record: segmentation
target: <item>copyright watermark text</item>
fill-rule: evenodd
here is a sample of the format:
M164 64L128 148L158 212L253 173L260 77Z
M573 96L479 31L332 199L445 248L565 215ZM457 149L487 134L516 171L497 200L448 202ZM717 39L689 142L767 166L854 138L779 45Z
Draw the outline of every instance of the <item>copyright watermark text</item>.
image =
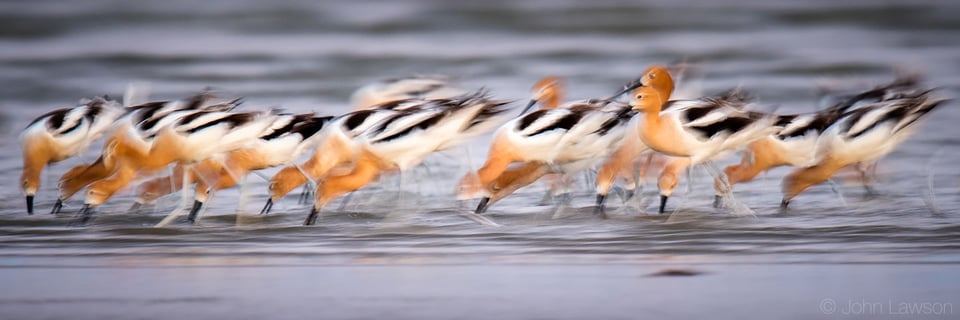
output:
M861 299L838 300L828 298L820 300L819 309L823 314L854 315L893 315L916 316L930 315L934 316L955 314L954 304L949 302L919 301L897 301L891 300L881 301L877 301Z

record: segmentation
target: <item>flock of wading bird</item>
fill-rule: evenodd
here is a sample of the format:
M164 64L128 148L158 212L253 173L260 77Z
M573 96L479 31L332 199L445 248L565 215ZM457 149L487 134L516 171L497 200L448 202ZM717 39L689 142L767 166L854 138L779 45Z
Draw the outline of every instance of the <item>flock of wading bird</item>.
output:
M27 212L31 214L44 166L77 155L106 134L100 157L93 163L76 166L59 178L59 196L51 213L60 213L64 201L85 188L84 203L76 222L86 223L96 208L132 182L140 180L135 207L152 202L165 195L195 184L194 203L187 220L194 222L213 191L235 186L248 172L285 165L269 182L269 199L260 214L267 214L275 203L301 185L315 188L313 206L304 224L314 224L321 209L338 197L366 186L383 175L411 170L431 153L450 148L490 131L494 132L487 159L479 170L467 173L458 183L458 199L481 199L475 213L483 214L490 205L547 175L554 185L569 183L571 174L596 169L596 214L604 216L604 202L615 183L622 183L628 197L640 186L654 154L665 159L658 180L661 214L683 171L702 163L713 173L717 208L730 204L732 185L749 181L765 170L787 165L797 168L783 179L781 209L785 209L795 197L809 187L828 181L839 169L853 165L860 173L869 192L871 167L915 131L920 119L946 100L934 97L932 89L921 87L917 76L899 77L887 84L853 94L833 96L835 103L817 112L794 114L763 113L740 89L692 100L670 100L675 84L669 68L655 64L611 97L563 103L563 84L558 77L546 77L533 85L532 98L518 116L507 101L492 99L485 90L469 92L452 85L442 77L414 77L385 80L359 88L351 97L356 110L339 116L318 116L313 113L288 114L277 111L237 111L240 100L225 100L207 92L181 100L126 105L101 97L81 101L78 106L49 112L34 120L21 134L23 150L22 190L26 195ZM743 151L742 161L721 171L710 162L732 151ZM167 224L186 208L188 199L164 220ZM304 163L297 162L308 150L314 152ZM171 176L156 177L167 169Z

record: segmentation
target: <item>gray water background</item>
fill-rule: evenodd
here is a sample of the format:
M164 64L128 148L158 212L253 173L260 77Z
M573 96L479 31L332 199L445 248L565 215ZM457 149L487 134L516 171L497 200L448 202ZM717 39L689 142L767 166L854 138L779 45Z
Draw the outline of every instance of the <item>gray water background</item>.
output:
M86 227L67 227L73 214L46 215L55 198L56 179L70 167L96 158L97 145L80 157L51 166L45 173L34 216L26 216L16 181L22 169L17 134L33 117L93 95L121 96L130 81L148 82L154 99L178 99L210 86L243 97L248 110L273 107L335 115L349 111L348 95L360 85L380 79L413 74L455 75L466 88L488 88L495 96L524 103L531 83L548 73L565 76L570 100L601 96L639 74L649 64L684 60L698 63L703 71L702 93L742 86L779 113L815 111L820 87L860 89L891 80L895 67L919 71L947 97L956 97L960 87L960 1L494 1L289 1L7 1L0 4L0 134L0 172L7 182L0 195L0 280L10 289L0 294L0 313L20 318L109 317L165 318L193 316L380 318L543 318L634 318L637 314L665 318L772 316L799 313L801 318L828 317L818 306L825 297L840 301L936 301L960 304L956 273L960 255L960 178L956 103L948 104L924 121L920 131L879 164L878 197L866 198L856 183L840 183L844 202L825 184L799 196L788 214L779 213L779 181L790 169L779 168L737 188L737 197L757 214L740 218L711 208L712 191L707 172L697 169L691 193L683 181L670 206L682 208L671 217L655 214L655 184L647 182L644 197L625 204L612 197L611 220L592 218L592 189L579 180L569 206L541 201L547 185L535 184L491 207L489 217L503 227L482 226L460 216L476 203L458 203L452 194L457 178L483 161L489 137L427 159L426 167L362 190L344 207L334 201L315 227L299 226L309 207L297 204L295 194L279 203L271 216L255 215L266 198L266 181L250 175L243 197L236 188L215 194L198 226L180 222L162 230L151 227L179 202L177 195L162 199L151 214L126 214L133 194L124 192L100 208L98 218ZM647 277L666 268L704 272L694 277ZM303 299L314 296L325 308L304 309ZM68 213L82 205L78 197L67 204ZM888 312L871 316L897 318Z

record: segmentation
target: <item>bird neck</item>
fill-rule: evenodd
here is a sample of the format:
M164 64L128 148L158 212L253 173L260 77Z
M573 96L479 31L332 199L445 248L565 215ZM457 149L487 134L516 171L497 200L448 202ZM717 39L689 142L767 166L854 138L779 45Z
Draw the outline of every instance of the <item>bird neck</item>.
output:
M508 170L501 176L503 179L498 178L495 182L490 185L490 195L491 201L496 201L505 197L511 194L518 189L533 183L542 177L550 173L548 166L540 163L527 163L519 168L512 170Z
M482 167L477 171L477 175L479 184L482 188L486 188L491 183L495 181L507 168L510 164L516 160L514 154L508 144L502 144L495 141L491 147L488 158Z
M67 199L87 185L93 182L106 177L110 174L113 168L109 168L105 165L104 158L100 157L94 163L87 165L81 165L72 169L62 176L60 180L60 195L61 199Z
M151 170L157 170L175 161L180 158L181 146L178 146L177 139L173 136L176 135L172 130L166 129L160 132L152 143L150 150L146 158L143 162L144 169Z
M323 152L316 152L308 161L303 164L302 168L305 174L309 175L313 179L318 179L326 175L329 171L338 166L353 160L354 152L351 143L338 136L334 136L323 141L317 150L323 150Z
M303 171L307 171L307 168L303 168L301 172L301 168L295 165L291 165L281 170L271 178L268 190L272 201L276 202L280 200L283 196L287 194L297 187L307 182L308 180Z
M43 166L33 165L29 165L25 164L23 172L21 178L22 188L24 193L28 195L35 195L39 186L40 177L42 172Z
M493 183L488 186L491 193L501 189L507 188L513 185L518 184L526 185L533 182L526 182L530 177L535 176L538 178L537 171L546 171L541 168L546 166L538 162L528 162L519 167L511 169L507 169L498 176Z
M691 159L688 157L674 157L676 158L671 158L662 171L660 176L658 179L658 186L662 195L671 195L678 183L680 174L691 165Z
M663 134L661 131L662 123L660 115L661 108L659 103L651 105L645 109L643 114L644 120L640 129L641 135L645 138L644 140L648 143L653 142L657 145L657 138Z
M117 191L124 187L135 178L138 170L135 164L124 162L119 164L109 178L99 180L88 188L85 203L91 205L100 205L108 199Z
M36 142L26 141L23 147L23 170L21 178L21 186L27 195L34 195L39 187L42 170L51 159L50 154L52 153L47 149L47 144L40 142Z
M345 175L331 177L326 179L318 189L315 207L319 208L335 198L345 193L357 190L379 177L380 172L383 170L382 161L368 152L364 151L358 157L351 172Z
M787 202L806 189L812 186L826 181L843 166L840 162L832 159L828 159L816 165L796 170L785 177L783 181L783 190L784 198Z

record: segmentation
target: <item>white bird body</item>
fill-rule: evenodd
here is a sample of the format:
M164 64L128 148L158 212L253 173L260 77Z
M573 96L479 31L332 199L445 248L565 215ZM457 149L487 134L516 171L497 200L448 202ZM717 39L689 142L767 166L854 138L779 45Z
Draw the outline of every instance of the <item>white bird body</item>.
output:
M124 111L121 104L98 97L88 101L82 101L77 107L52 111L37 118L22 131L19 137L22 146L23 170L20 180L20 187L25 195L28 214L33 214L34 197L40 186L42 170L49 164L59 162L82 153L96 140L100 138L113 122L122 115Z
M201 161L220 153L245 148L256 142L258 137L272 124L275 116L271 114L260 112L252 112L236 113L216 111L198 111L180 118L176 123L167 126L160 130L157 137L168 137L174 140L169 143L176 145L177 150L158 150L155 143L151 148L151 154L158 152L174 152L179 156L175 159L180 162L193 163Z
M690 157L691 165L695 165L711 159L726 151L731 151L776 132L782 128L774 126L775 118L771 116L760 116L746 112L743 105L732 104L728 101L699 99L699 100L670 101L663 106L667 109L659 113L660 131L641 130L640 137L644 144L659 152L676 157ZM649 127L647 115L641 115L638 124L641 128Z
M786 176L783 181L783 198L780 206L785 209L792 199L809 187L826 181L841 168L854 164L874 162L892 151L914 132L920 119L947 100L935 100L929 96L929 91L912 90L898 93L873 104L861 106L856 109L846 112L835 122L826 129L817 143L815 164L797 169Z
M38 118L20 134L20 139L23 144L47 143L51 145L51 150L50 162L58 162L83 152L96 140L104 134L114 121L123 115L124 111L119 103L98 98L73 108L53 111Z
M915 131L917 120L937 105L930 107L931 103L924 96L920 102L916 99L902 99L877 103L869 106L864 106L847 114L833 125L826 130L817 145L816 162L823 161L827 158L844 159L844 163L869 162L880 158L888 154L898 145Z
M436 101L426 103L421 107L392 115L360 137L359 142L368 151L384 160L391 162L401 171L409 169L419 164L428 154L453 147L480 134L487 132L499 124L503 109L499 108L505 103L488 100L479 93L473 96L464 97L460 100Z
M351 104L356 109L369 109L388 102L411 99L419 99L426 100L452 98L466 93L466 91L452 85L447 77L437 76L412 76L406 77L382 80L364 86L356 90L351 96Z

